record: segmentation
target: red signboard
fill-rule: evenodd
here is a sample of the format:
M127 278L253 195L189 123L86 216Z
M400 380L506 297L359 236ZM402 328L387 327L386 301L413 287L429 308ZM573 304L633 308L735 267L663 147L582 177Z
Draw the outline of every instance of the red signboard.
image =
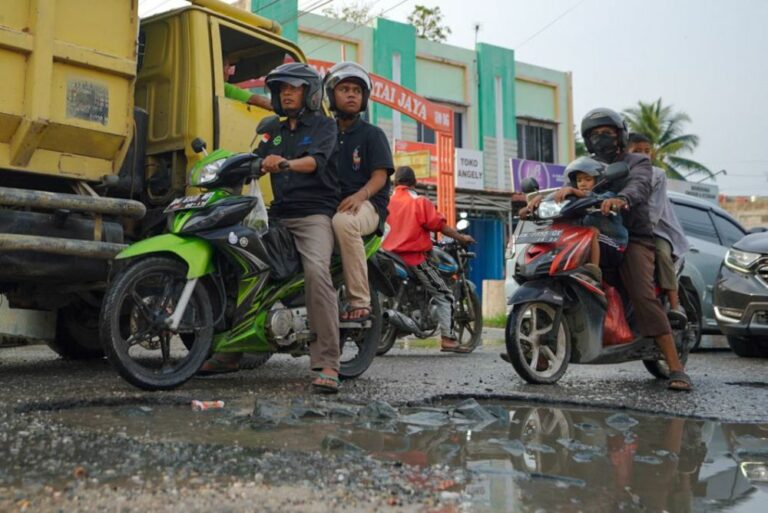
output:
M371 99L404 114L434 130L453 134L453 112L450 108L433 103L396 83L374 74L370 74L373 88L371 92ZM310 59L309 64L317 68L323 77L335 63Z

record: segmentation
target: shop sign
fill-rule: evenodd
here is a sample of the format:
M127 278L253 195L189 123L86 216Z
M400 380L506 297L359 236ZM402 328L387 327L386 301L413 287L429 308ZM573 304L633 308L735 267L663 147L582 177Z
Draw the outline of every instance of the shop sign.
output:
M455 167L456 173L455 188L482 190L484 188L483 171L483 153L479 151L457 148L455 158Z
M540 189L560 188L565 182L564 172L565 166L524 159L510 159L509 161L513 191L520 191L521 184L522 180L528 177L532 177L538 182Z

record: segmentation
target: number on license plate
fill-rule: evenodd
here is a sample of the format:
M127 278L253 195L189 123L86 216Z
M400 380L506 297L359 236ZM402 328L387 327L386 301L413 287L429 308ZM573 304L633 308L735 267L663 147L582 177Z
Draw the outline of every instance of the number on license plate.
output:
M536 231L524 233L517 236L515 240L515 244L532 244L553 243L558 241L562 233L562 230L543 230L541 231Z

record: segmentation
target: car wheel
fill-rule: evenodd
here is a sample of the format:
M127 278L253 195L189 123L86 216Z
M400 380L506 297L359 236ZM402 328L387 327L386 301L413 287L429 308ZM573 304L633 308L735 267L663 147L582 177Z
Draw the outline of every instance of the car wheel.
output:
M743 357L761 357L768 356L758 342L756 338L729 335L727 338L728 344L736 355Z

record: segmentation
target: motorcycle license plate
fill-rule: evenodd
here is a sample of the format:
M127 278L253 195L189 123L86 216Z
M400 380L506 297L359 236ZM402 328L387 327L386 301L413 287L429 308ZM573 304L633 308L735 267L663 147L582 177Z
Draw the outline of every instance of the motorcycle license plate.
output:
M553 243L558 241L562 233L562 230L543 230L541 231L536 231L524 233L517 236L515 240L515 244L536 244Z
M193 196L180 197L175 199L168 205L164 211L166 213L197 208L204 207L212 195L211 192Z

